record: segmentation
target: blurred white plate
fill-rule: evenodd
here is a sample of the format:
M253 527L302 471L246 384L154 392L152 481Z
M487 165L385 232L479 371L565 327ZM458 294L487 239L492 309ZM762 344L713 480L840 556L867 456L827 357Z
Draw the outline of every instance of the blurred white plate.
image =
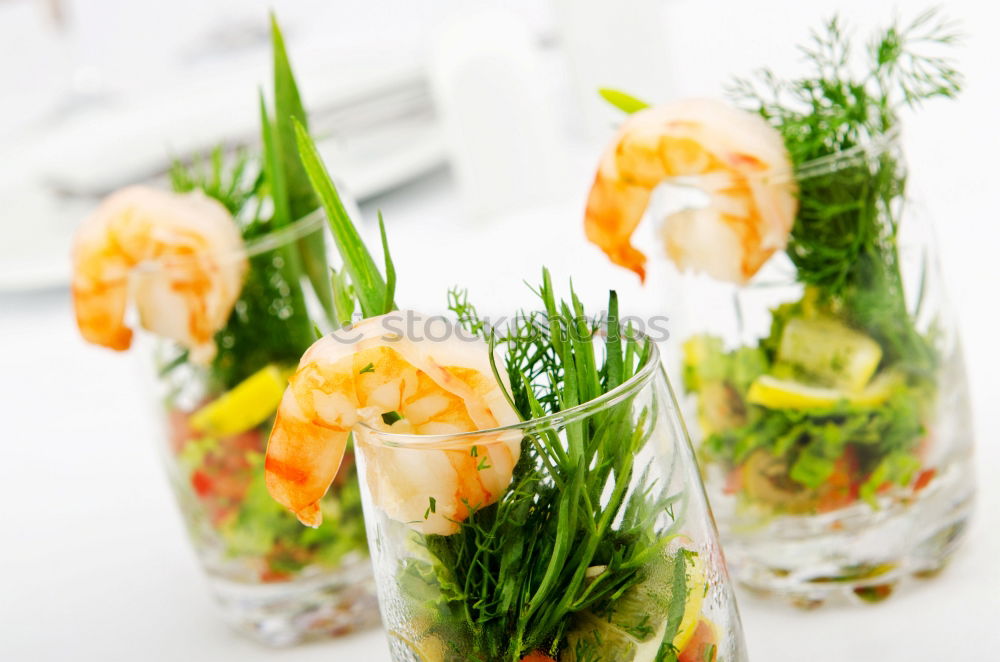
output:
M102 109L96 108L37 138L12 161L4 168L3 215L4 242L0 242L0 293L63 286L69 282L69 250L75 226L108 192L137 181L160 179L172 156L203 153L222 140L232 144L256 140L258 120L252 95L234 95L231 85L215 87L202 81L197 88L146 100L145 104ZM319 147L332 172L343 182L348 194L362 200L384 192L442 166L446 154L420 71L413 64L366 75L358 71L337 80L312 74L313 103L312 128L320 137Z

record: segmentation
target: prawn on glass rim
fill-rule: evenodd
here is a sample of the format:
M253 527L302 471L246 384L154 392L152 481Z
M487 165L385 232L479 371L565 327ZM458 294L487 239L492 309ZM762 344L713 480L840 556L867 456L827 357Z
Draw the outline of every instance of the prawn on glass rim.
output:
M133 332L124 321L130 300L134 302L141 326L160 336L173 339L188 349L194 362L208 362L217 352L212 336L224 325L241 291L247 263L240 230L225 206L201 193L176 194L139 186L123 189L109 196L79 227L73 241L72 296L79 330L86 341L120 351L130 348Z
M775 251L785 247L798 207L790 159L780 134L761 117L714 100L693 99L672 102L638 111L627 118L603 155L587 201L585 220L586 236L606 253L612 262L632 270L644 280L646 256L631 244L631 238L645 213L653 191L665 181L682 177L694 182L709 198L706 206L679 211L667 217L658 230L667 255L681 268L704 272L717 279L739 283L747 282Z
M374 504L391 518L425 534L451 535L469 514L498 500L509 484L520 453L521 434L499 431L476 437L475 449L420 447L418 443L389 447L378 439L378 432L412 435L440 435L487 430L516 423L520 420L493 374L486 342L465 336L434 340L445 336L428 328L437 318L426 318L412 312L399 311L365 320L322 337L305 352L283 396L268 443L265 465L265 480L272 497L296 514L302 523L316 527L323 521L319 502L338 472L352 431L358 444L364 444L365 479ZM421 334L402 331L415 325L421 329ZM498 364L502 380L507 378Z

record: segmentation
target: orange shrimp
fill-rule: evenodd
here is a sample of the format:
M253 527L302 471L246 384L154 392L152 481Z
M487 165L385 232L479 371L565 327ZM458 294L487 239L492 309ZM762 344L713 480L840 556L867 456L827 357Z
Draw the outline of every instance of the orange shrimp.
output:
M519 420L492 374L486 343L466 337L434 341L443 335L428 331L418 338L402 331L407 324L427 329L428 319L411 312L396 312L366 320L318 340L303 356L281 401L267 448L265 475L269 493L308 526L317 526L323 521L318 503L337 474L351 431L356 432L359 443L364 443L365 478L374 503L390 517L424 533L451 534L472 510L497 501L509 483L520 452L520 435L497 434L477 444L477 451L385 447L369 437L375 431L421 435L447 434L481 430L512 424ZM382 417L394 412L398 420Z
M741 283L748 281L771 255L785 245L797 211L796 190L792 181L790 159L779 133L758 116L717 101L696 99L675 102L642 110L628 117L603 155L589 195L585 215L585 234L615 263L632 270L644 280L646 256L632 245L631 237L645 213L654 189L670 178L693 178L709 199L708 207L683 210L666 218L660 230L666 253L682 269L701 270L716 278Z
M199 193L175 194L144 187L130 187L112 194L81 224L74 238L72 292L77 323L83 337L90 342L121 351L130 347L133 333L124 320L130 297L134 301L141 325L153 333L175 340L188 348L194 361L206 362L215 355L214 335L225 323L239 295L247 265L241 235L235 221L222 204ZM150 269L135 269L148 262Z

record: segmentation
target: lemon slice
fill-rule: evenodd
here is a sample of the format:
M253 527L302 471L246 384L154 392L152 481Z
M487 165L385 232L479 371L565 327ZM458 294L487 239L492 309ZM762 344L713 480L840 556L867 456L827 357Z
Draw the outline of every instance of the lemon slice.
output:
M747 394L747 401L751 403L774 409L801 409L830 407L847 398L843 391L836 389L810 386L796 381L783 379L769 375L760 375L751 385Z
M596 614L589 611L578 614L572 631L568 633L560 662L581 662L592 659L611 660L618 662L653 662L658 654L668 624L666 614L672 599L672 555L665 555L662 564L653 569L649 579L631 588L611 605L607 613ZM707 583L703 562L700 557L692 555L687 558L684 612L673 642L676 650L684 650L697 631Z
M193 414L190 421L192 428L206 435L231 436L244 432L262 423L276 411L287 384L287 373L277 366L272 364L258 371L215 400L204 406Z
M707 580L704 569L704 565L700 557L696 556L693 559L693 565L688 572L687 581L688 594L683 617L673 642L675 648L679 651L683 651L686 647L695 633L699 623L702 605L707 591Z
M708 618L700 618L692 638L683 649L679 649L679 659L683 661L690 660L713 662L718 658L717 644L720 640L719 628Z
M418 643L395 629L387 633L390 640L390 648L393 654L399 652L405 659L417 662L443 662L445 658L444 645L434 637L425 638Z
M874 407L886 401L903 381L901 375L891 372L886 372L872 380L870 384L861 391L852 393L844 390L813 386L792 380L779 378L771 375L761 375L751 385L747 394L747 402L774 409L803 409L831 407L842 401L865 407Z
M872 407L882 404L887 400L905 384L905 376L899 372L891 369L883 372L875 377L862 392L853 396L849 399L853 404Z

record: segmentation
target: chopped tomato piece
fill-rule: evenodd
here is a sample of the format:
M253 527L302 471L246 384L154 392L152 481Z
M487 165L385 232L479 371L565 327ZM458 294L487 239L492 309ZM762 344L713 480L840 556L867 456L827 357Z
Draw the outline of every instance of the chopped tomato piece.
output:
M936 474L936 468L930 468L924 470L919 473L913 485L913 490L916 492L923 489L932 481Z
M535 651L522 658L521 662L556 662L553 658L546 654L539 651Z
M678 657L678 662L715 662L718 655L716 635L713 627L707 620L701 619L692 637Z
M201 435L194 430L190 425L190 413L177 409L173 409L167 412L167 421L168 439L171 450L175 453L179 453L190 440L199 438Z
M208 474L200 470L196 470L191 476L191 484L195 491L199 496L204 498L212 494L214 487L213 480Z
M288 581L293 577L290 572L278 571L270 569L266 569L260 572L260 580L265 583L272 583Z
M743 488L744 479L743 478L744 474L742 465L732 470L727 474L723 490L723 493L729 495L739 493Z
M824 485L819 490L819 496L817 504L817 511L821 513L831 512L847 506L857 501L861 482L859 476L860 464L853 448L848 447L842 457L837 460L833 473Z

